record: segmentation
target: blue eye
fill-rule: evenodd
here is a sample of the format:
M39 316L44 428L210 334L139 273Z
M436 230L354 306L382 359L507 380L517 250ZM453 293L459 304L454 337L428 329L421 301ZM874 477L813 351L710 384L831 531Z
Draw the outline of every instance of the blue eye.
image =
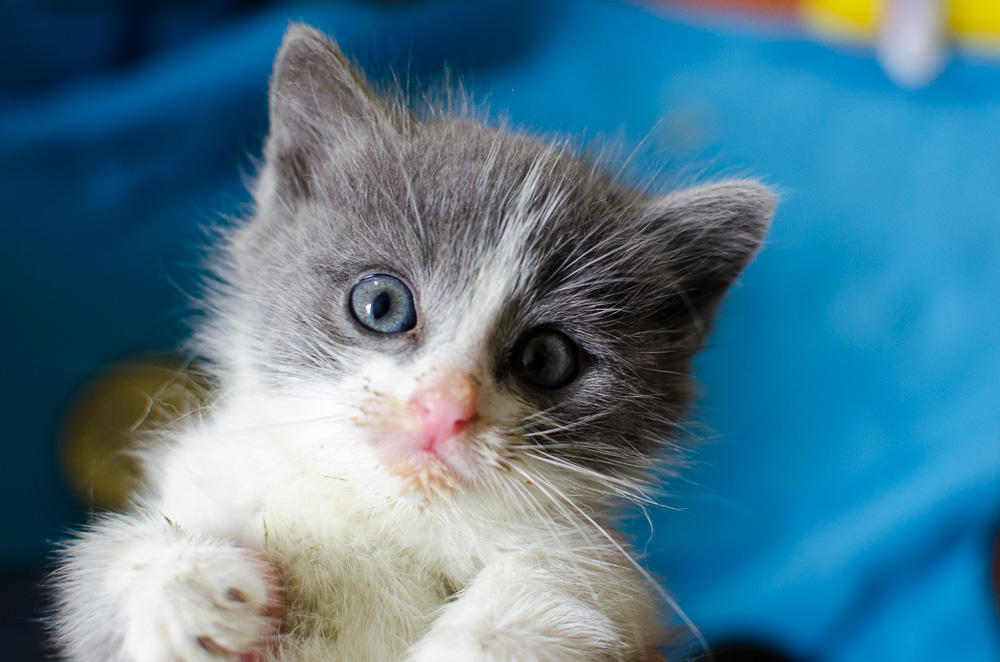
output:
M384 274L375 274L363 278L353 286L350 297L351 310L358 322L368 329L380 333L399 333L413 329L416 324L416 313L413 295L410 290L400 279Z
M552 329L542 328L530 332L516 347L511 360L513 366L518 375L535 386L546 389L555 389L570 383L577 376L579 365L579 352L575 343L565 333Z

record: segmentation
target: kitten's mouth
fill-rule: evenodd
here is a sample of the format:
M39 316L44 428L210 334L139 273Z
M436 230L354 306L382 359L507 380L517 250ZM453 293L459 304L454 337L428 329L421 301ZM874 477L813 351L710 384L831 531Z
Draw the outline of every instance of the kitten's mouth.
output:
M403 491L430 494L448 495L460 487L473 481L481 472L484 465L489 464L489 454L480 438L469 429L462 433L431 446L420 447L406 440L406 436L378 444L383 463L388 472L403 479Z
M429 494L449 495L459 486L460 481L451 468L437 457L428 456L423 458L397 456L387 459L386 466L390 473L403 479L403 491L407 493L418 492Z
M483 425L478 404L479 380L469 373L457 371L437 371L424 375L406 404L384 420L385 425L376 444L388 471L404 480L404 491L449 494L461 484L469 481L479 474L485 458L482 441L477 432Z

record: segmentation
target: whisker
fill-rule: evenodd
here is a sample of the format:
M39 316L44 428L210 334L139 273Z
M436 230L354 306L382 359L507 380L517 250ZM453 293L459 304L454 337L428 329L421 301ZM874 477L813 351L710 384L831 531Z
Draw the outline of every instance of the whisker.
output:
M652 587L681 620L695 638L710 662L714 661L714 657L706 639L701 631L686 613L674 597L659 585L652 576L634 557L625 547L578 504L566 496L552 485L540 477L532 476L519 467L513 466L516 471L529 480L533 478L537 481L536 485L551 499L555 495L605 539L613 548L617 552L629 562L633 567ZM549 491L542 487L542 483L548 483Z

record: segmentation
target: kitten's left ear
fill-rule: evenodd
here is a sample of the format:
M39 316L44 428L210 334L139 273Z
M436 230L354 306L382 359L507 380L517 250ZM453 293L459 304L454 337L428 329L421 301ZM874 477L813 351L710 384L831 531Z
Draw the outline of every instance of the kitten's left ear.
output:
M668 284L676 300L682 303L677 313L689 318L699 335L703 335L710 327L722 297L759 250L772 218L776 203L776 196L770 189L754 181L731 180L707 184L674 192L652 202L645 222L651 225L664 259L665 270L672 280Z
M288 28L276 58L270 84L269 114L270 118L270 131L265 150L268 164L275 169L280 184L288 186L298 195L308 195L313 178L318 176L324 160L331 153L346 152L385 132L392 132L392 113L373 93L361 74L351 65L335 43L318 31L304 24L293 24Z

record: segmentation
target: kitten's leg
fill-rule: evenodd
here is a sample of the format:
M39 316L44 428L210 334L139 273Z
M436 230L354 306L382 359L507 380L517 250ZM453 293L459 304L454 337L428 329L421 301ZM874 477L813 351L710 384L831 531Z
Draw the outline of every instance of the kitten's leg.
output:
M448 604L430 630L412 649L408 662L463 662L510 661L567 662L645 659L644 650L660 643L657 616L643 582L624 566L591 561L575 565L572 559L547 559L539 554L519 553L488 565L455 601Z
M278 633L284 611L283 591L276 569L259 554L182 530L160 514L140 512L103 519L65 549L62 566L54 578L58 613L53 624L56 641L68 659L81 662L190 662L228 659L243 662L266 658L267 649Z

